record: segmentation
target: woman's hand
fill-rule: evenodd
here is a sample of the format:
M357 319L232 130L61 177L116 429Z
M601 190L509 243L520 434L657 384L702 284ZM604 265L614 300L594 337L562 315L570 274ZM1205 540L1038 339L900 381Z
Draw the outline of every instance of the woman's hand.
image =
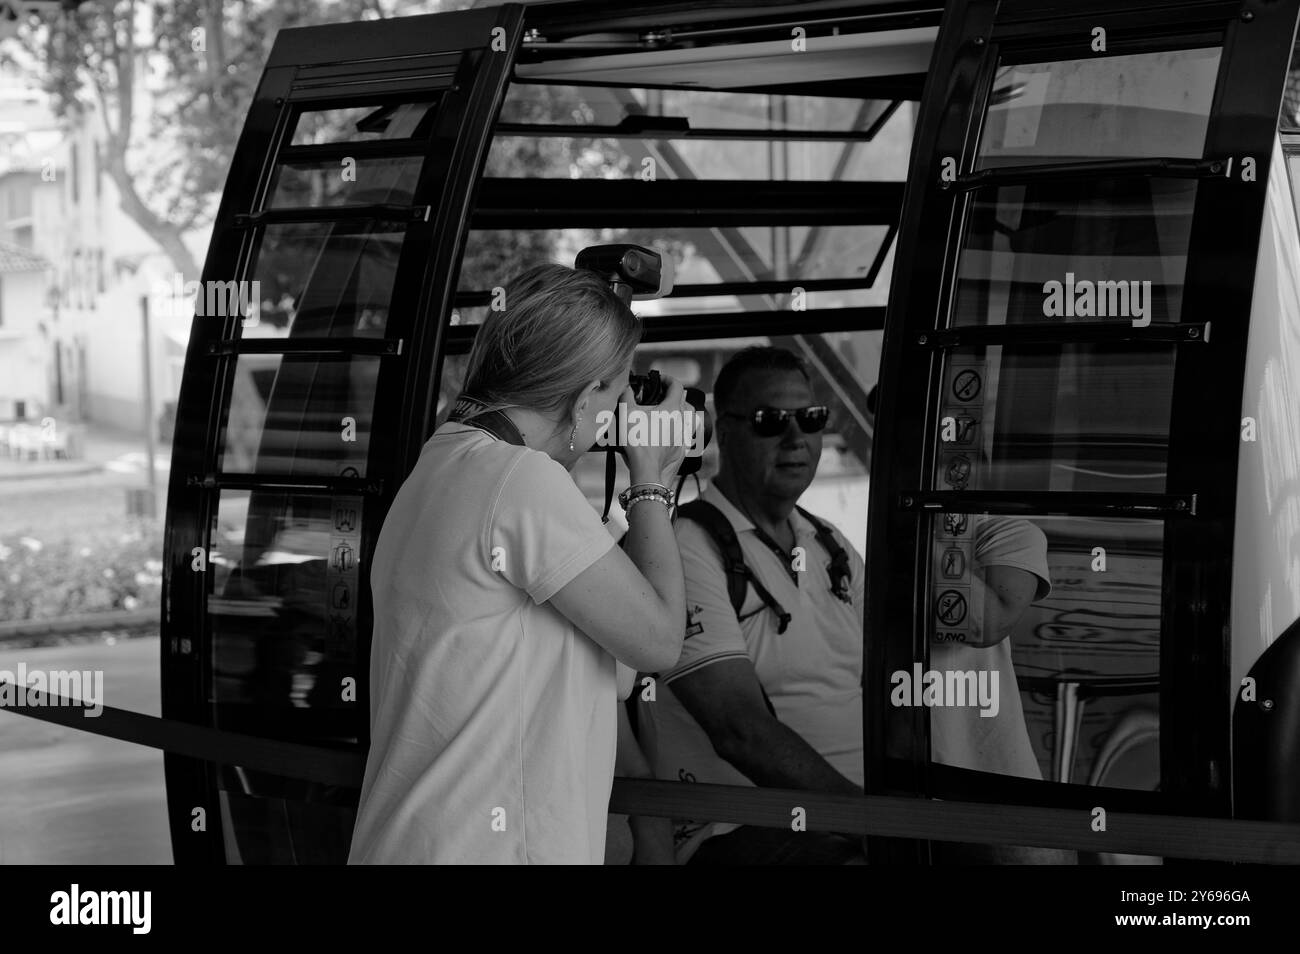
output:
M663 400L659 405L638 405L631 386L626 388L620 397L620 402L629 413L645 414L647 442L625 447L631 484L657 483L670 488L687 450L686 438L693 433L695 409L686 401L685 390L680 383L667 376L662 376L669 387ZM662 429L651 425L655 420L654 411L665 412L680 412L681 427L673 425L668 428L672 440L668 446L658 446Z

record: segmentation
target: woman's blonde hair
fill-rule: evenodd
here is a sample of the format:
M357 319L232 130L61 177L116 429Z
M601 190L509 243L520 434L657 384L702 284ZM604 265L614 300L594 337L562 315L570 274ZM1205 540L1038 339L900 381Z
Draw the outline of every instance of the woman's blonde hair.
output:
M491 311L477 332L468 359L464 392L494 409L517 406L550 413L569 407L593 380L605 386L629 361L642 333L640 322L597 273L550 263L525 270L505 286L505 310Z

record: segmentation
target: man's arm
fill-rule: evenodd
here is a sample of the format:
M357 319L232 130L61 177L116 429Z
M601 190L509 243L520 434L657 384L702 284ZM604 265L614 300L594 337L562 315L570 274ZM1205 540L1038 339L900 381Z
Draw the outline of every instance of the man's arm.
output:
M1047 540L1042 530L1026 519L1005 517L988 517L980 520L977 526L972 580L971 605L974 633L969 645L992 646L1009 637L1029 606L1038 599L1045 598L1051 588L1047 556Z
M773 716L768 710L752 663L748 659L727 658L697 669L672 681L669 686L685 708L707 734L716 752L757 785L769 787L816 790L836 793L862 795L864 790L839 773L800 736Z
M974 632L968 645L983 647L995 645L1010 636L1025 611L1032 604L1038 585L1038 578L1028 571L1010 566L994 565L972 574L973 604L977 611L974 616ZM982 613L978 611L982 603Z

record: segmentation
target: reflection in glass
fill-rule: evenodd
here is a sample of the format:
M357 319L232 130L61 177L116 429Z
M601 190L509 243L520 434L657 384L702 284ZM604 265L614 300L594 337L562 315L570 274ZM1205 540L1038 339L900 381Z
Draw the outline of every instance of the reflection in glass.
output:
M1052 592L1021 608L1009 639L984 648L940 638L941 624L932 625L930 666L937 670L1001 670L1002 697L997 717L983 718L977 708L930 712L935 761L988 772L1082 784L1154 790L1160 778L1158 733L1163 525L1158 521L1049 517L1022 518L945 514L933 520L932 590L971 595L972 614L981 613L991 595L977 581L991 566L1032 567L1031 549L982 544L992 520L1007 534L1028 533L1043 541ZM973 564L962 567L948 555L973 551ZM1027 740L1033 749L1028 765L1020 754Z
M945 362L934 490L1031 491L1164 492L1175 358L1174 346L1082 345L953 348Z
M269 354L237 357L220 469L226 472L302 476L365 476L380 358L368 357L327 360Z
M258 325L245 325L245 336L350 337L383 337L387 331L397 265L405 233L390 223L368 222L348 229L336 223L302 223L269 225L264 229L254 275L263 301Z
M212 628L213 702L220 705L239 703L274 709L322 707L350 711L339 690L339 678L356 673L356 618L359 581L364 578L360 562L361 498L357 496L310 496L261 491L222 491L211 545L212 587L207 608Z
M1044 183L983 188L974 193L959 261L952 324L956 326L1013 324L1027 322L1118 321L1145 324L1180 320L1183 287L1197 186L1194 181L1152 178L1128 178L1111 180Z
M365 569L360 563L361 497L346 495L332 497L226 490L219 499L209 558L211 589L206 607L210 630L211 682L208 695L214 727L271 738L325 746L356 746L364 727L364 712L342 692L347 679L359 679L364 670L357 654L357 602ZM346 857L357 791L227 766L217 768L228 848L243 863L341 863Z
M345 178L338 160L283 162L276 167L270 191L271 196L266 208L338 206L391 203L411 205L423 157L392 157L370 158L353 158L353 177Z
M635 243L674 256L676 286L753 281L789 281L790 293L689 298L675 294L665 299L633 302L634 311L643 316L702 312L789 311L794 307L793 292L801 279L865 279L889 231L885 226L800 226L779 228L748 227L728 229L725 243L709 228L640 229L472 230L468 235L458 292L482 291L501 284L528 267L549 262L571 263L580 250L592 244ZM803 308L862 307L886 303L889 261L884 262L871 289L809 290L801 298ZM480 322L487 308L475 306L457 308L461 324Z
M432 127L436 102L426 101L415 103L393 103L319 109L304 109L298 114L290 144L294 146L337 142L388 139L417 138L428 134Z
M976 166L981 168L1062 161L1150 157L1201 158L1220 59L1218 47L1162 51L1050 62L998 66Z
M518 137L505 132L496 136L488 156L487 176L558 178L629 178L642 174L644 158L652 158L675 178L828 181L902 181L906 176L911 134L911 111L906 105L889 118L871 142L731 140L681 136L559 137ZM708 129L862 131L869 129L887 109L888 101L697 90L655 90L515 83L509 87L500 122L571 126L617 126L630 117L662 117L695 130Z

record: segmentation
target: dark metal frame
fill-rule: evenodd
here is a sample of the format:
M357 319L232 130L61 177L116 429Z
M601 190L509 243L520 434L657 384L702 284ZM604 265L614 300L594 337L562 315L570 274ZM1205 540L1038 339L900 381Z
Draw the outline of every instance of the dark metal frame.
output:
M365 496L361 552L371 553L392 496L417 455L432 412L428 402L437 344L452 292L447 276L456 274L468 209L484 161L492 123L502 99L515 49L488 55L492 27L501 26L516 47L522 34L523 9L515 4L473 11L368 23L362 40L352 24L280 32L235 151L204 271L205 280L250 277L264 225L282 222L325 221L363 227L369 221L396 221L405 229L387 338L241 339L238 319L195 318L178 407L169 494L162 630L163 716L209 726L213 718L204 677L211 650L205 609L209 575L190 572L190 548L209 545L208 533L222 489L318 494L353 493ZM376 428L370 439L366 478L304 478L285 475L221 473L217 467L235 360L240 354L305 354L327 360L371 353L385 359L375 395L374 419L400 422L395 429ZM440 95L434 129L427 138L380 144L350 143L348 154L425 156L412 206L393 205L264 210L274 157L298 160L331 154L335 147L283 146L303 104L347 105L401 93ZM217 768L210 763L170 754L164 759L173 850L177 862L223 861L226 839L217 805ZM367 743L369 592L363 585L358 599L358 701L350 717L362 751ZM192 831L190 812L195 806L207 809L206 831ZM431 41L449 52L428 56Z
M303 340L295 352L329 357L377 347L396 370L380 374L375 413L399 424L371 435L367 478L344 489L367 494L363 551L370 553L395 488L412 466L432 427L442 357L468 345L473 327L447 326L467 228L557 222L556 213L575 214L581 223L674 224L688 211L718 225L837 222L895 225L905 213L886 328L868 543L869 603L866 680L874 687L921 656L927 513L959 504L918 489L927 486L937 350L981 333L962 328L933 343L917 336L935 333L951 277L951 251L960 240L962 190L939 187L939 162L947 154L971 168L982 100L991 82L997 39L1039 35L1058 1L1001 0L1003 24L994 29L995 0L957 0L945 12L913 148L908 184L654 183L656 211L646 212L644 183L558 183L556 192L532 184L479 178L512 61L539 55L517 48L525 21L553 37L607 29L652 29L669 23L775 29L825 11L862 9L850 0L772 7L732 4L726 18L695 3L643 4L593 19L597 5L583 1L522 9L515 5L451 14L286 31L278 38L237 147L203 277L215 280L250 275L261 225L275 222L399 217L408 231L397 269L409 279L396 291L389 339ZM1151 0L1135 12L1109 0L1067 10L1091 21L1100 13L1140 30L1195 25L1248 11L1252 21L1230 23L1205 155L1256 155L1259 180L1252 186L1208 178L1197 201L1182 327L1153 329L1171 339L1216 324L1214 348L1180 348L1167 494L1158 499L1063 500L1067 507L1153 506L1191 518L1166 521L1165 619L1181 638L1162 640L1163 722L1186 727L1161 741L1171 791L1158 797L1162 809L1224 814L1227 808L1226 630L1235 472L1200 474L1205 464L1234 459L1254 256L1278 103L1300 0L1172 3ZM215 468L234 357L266 347L240 340L237 319L195 319L180 400L169 495L162 630L163 716L204 724L210 719L202 673L207 651L206 577L189 572L189 547L204 544L222 486L324 493L344 487L339 481L218 473ZM380 93L442 90L443 102L415 195L441 198L422 206L262 212L272 155L299 161L332 156L334 147L278 147L301 104L371 101ZM967 774L929 766L924 712L889 710L883 693L871 692L865 715L868 791L939 795L968 788L945 780ZM166 766L173 845L178 862L225 858L212 764L169 754ZM754 334L754 314L648 319L646 341ZM881 327L882 309L824 309L770 318L792 333ZM1078 788L970 775L1019 803L1075 804ZM938 19L934 3L881 4L881 23L916 25ZM877 86L834 84L758 88L754 91L870 96ZM494 62L485 50L489 27L500 24L514 46ZM1221 256L1224 235L1250 237L1230 254L1233 269L1194 267ZM924 857L915 845L893 843L875 858ZM452 76L447 55L428 55L430 36L460 55ZM208 807L208 832L191 832L190 807ZM406 154L407 140L399 146L357 146L356 154ZM1150 793L1116 793L1115 802L1149 808ZM1015 501L960 499L1007 513ZM360 742L365 744L365 675L361 673ZM1276 79L1276 97L1258 96Z
M948 8L916 134L885 337L867 560L870 591L867 684L884 687L890 673L926 656L924 584L928 570L927 509L1024 514L1026 506L1080 515L1133 505L1141 495L1101 495L1099 511L1075 494L1044 494L1042 500L980 493L926 493L934 457L935 389L942 349L965 344L1010 344L1086 338L1163 340L1171 344L1205 343L1214 321L1214 341L1207 347L1178 347L1166 488L1154 511L1179 518L1165 521L1161 657L1161 722L1178 730L1162 733L1160 811L1218 815L1230 812L1228 630L1235 487L1237 454L1247 326L1269 159L1299 5L1295 3L1151 3L1135 10L1112 2L1062 5L1026 0L959 0ZM944 187L940 165L945 156L957 157L964 187L1002 178L1046 178L1045 170L1020 168L973 174L982 118L1002 40L1030 38L1038 49L1055 43L1060 56L1087 55L1090 29L1097 24L1123 33L1126 50L1140 34L1170 45L1169 35L1202 31L1217 18L1224 44L1204 152L1206 162L1081 163L1046 173L1053 177L1120 172L1204 177L1196 198L1180 326L1106 331L1065 324L1055 327L945 328L957 254L963 235L967 189ZM866 693L869 793L907 792L957 798L981 798L996 789L1009 801L1062 806L1075 800L1070 787L1043 781L1008 786L1002 778L929 765L927 721L922 711L890 709L883 692ZM1245 154L1257 159L1257 181L1247 184L1215 175L1215 161ZM878 839L871 846L881 860L924 860L921 845ZM1149 793L1106 792L1108 807L1150 801Z

